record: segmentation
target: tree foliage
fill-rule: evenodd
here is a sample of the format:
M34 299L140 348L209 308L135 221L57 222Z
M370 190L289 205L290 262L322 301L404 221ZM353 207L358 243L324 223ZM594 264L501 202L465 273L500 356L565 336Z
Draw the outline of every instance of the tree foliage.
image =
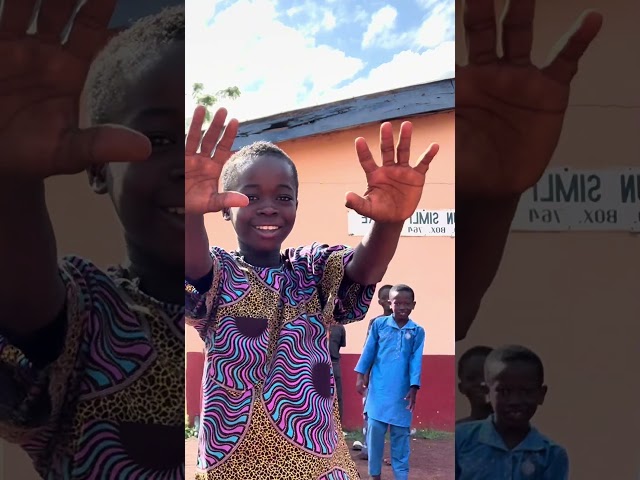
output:
M208 93L205 91L203 83L194 83L192 89L192 95L198 104L204 106L206 109L205 121L209 122L212 118L212 107L222 99L229 99L233 100L238 98L241 94L240 90L237 86L233 86L220 90L214 94Z

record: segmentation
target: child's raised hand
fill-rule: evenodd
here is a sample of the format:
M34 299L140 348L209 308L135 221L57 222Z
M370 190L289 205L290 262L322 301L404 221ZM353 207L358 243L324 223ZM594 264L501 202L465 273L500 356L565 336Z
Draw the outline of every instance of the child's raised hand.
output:
M503 58L497 54L497 31L493 0L468 0L464 6L464 21L468 50L468 65L456 68L456 190L462 194L474 196L498 196L522 193L537 182L547 167L558 143L569 98L571 81L578 70L578 62L600 30L603 18L594 11L583 15L574 28L558 45L546 67L540 68L531 63L535 0L508 1L502 24Z
M185 149L185 214L200 215L211 212L220 212L223 208L242 207L248 205L249 199L243 194L236 192L219 193L219 182L222 170L224 165L231 155L231 149L238 130L238 123L237 119L231 119L226 128L224 127L227 111L222 108L217 111L207 131L202 136L202 127L206 112L205 107L199 106L195 110L186 140Z
M119 126L103 126L86 129L80 129L79 108L81 94L92 59L104 45L109 33L108 26L116 0L88 0L76 16L66 44L62 45L61 36L77 4L77 0L43 0L38 17L36 34L27 34L36 4L36 0L4 0L0 22L0 57L2 61L0 72L0 175L16 175L41 179L52 175L77 173L93 164L145 160L151 152L150 141L141 134Z
M433 144L423 153L415 167L410 166L410 145L412 133L412 124L408 122L403 122L400 129L400 137L395 148L392 125L386 121L380 128L380 147L382 159L382 166L377 165L364 138L357 138L355 142L356 151L361 165L366 175L368 187L363 197L352 192L347 193L346 200L346 206L361 215L381 223L396 223L403 222L411 216L417 207L422 194L425 181L425 176L430 163L437 153L439 148L438 144Z

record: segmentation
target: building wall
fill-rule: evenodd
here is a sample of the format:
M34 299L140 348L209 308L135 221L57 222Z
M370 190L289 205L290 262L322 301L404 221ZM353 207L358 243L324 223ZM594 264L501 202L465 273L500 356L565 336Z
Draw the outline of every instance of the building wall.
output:
M451 430L454 419L454 239L442 237L402 237L395 257L382 283L407 283L416 289L417 305L412 317L425 328L427 336L423 366L423 386L414 418L417 426ZM379 125L371 124L354 129L285 142L280 145L296 162L300 179L300 204L297 223L285 247L320 241L324 243L356 246L360 238L347 236L347 210L344 206L344 194L350 190L362 193L365 188L365 178L354 151L353 142L358 135L367 138L374 153L378 146ZM454 207L454 113L449 112L412 119L414 130L412 142L413 161L432 142L439 142L441 149L430 169L420 208L449 209ZM353 369L363 348L368 320L380 313L380 307L374 303L366 320L347 326L347 347L342 349L343 393L345 409L343 422L346 428L361 428L361 397L356 393ZM193 328L187 328L186 342L187 352L187 410L192 417L199 412L203 345ZM205 218L210 242L228 249L237 248L234 230L218 215L210 215ZM396 133L401 122L393 122Z
M535 418L536 427L567 448L571 459L571 478L583 480L636 478L640 465L638 432L640 425L638 406L640 395L635 367L640 364L640 324L637 320L640 304L638 289L640 282L640 237L624 233L568 233L515 233L511 236L501 268L468 338L456 346L457 354L476 344L520 343L530 346L542 356L547 370L548 396ZM552 165L598 169L640 166L640 137L638 133L640 62L632 45L637 45L638 36L635 19L640 7L621 0L597 3L605 19L600 37L583 59L574 86L562 137ZM549 49L582 10L595 5L587 1L557 2L537 1L535 60L543 61ZM464 416L468 410L466 401L458 395L456 402L458 416ZM464 47L459 18L457 48L461 61Z

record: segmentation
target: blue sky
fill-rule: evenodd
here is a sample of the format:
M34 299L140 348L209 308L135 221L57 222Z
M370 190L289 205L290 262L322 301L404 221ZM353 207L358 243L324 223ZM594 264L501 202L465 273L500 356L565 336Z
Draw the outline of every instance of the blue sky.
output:
M371 93L454 77L454 0L404 0L363 2L350 0L222 0L187 0L187 55L186 94L188 111L195 106L189 91L194 82L202 82L211 93L228 86L238 86L242 93L240 99L223 103L233 116L245 120Z

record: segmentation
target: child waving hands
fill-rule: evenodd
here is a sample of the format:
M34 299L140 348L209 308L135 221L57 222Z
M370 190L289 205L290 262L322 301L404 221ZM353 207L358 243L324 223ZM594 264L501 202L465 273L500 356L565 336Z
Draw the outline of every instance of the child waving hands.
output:
M219 110L207 132L201 135L204 109L197 107L187 138L185 160L186 194L185 309L187 322L197 330L205 344L206 371L214 373L203 382L203 402L197 478L208 480L230 478L295 478L306 480L325 478L359 478L340 429L339 410L332 393L335 386L326 334L332 323L347 323L364 319L378 283L395 253L404 222L413 214L420 200L428 168L439 147L432 144L413 168L410 164L411 123L403 123L395 147L391 123L382 123L380 130L381 166L376 163L364 138L355 139L356 153L367 179L367 188L362 196L352 192L346 194L346 206L374 220L372 228L355 249L341 245L331 246L317 242L293 248L282 248L297 219L299 179L294 161L282 150L269 142L257 142L229 155L238 125L234 119L224 128L226 110ZM206 212L220 212L235 230L238 246L232 252L211 244L202 218Z

